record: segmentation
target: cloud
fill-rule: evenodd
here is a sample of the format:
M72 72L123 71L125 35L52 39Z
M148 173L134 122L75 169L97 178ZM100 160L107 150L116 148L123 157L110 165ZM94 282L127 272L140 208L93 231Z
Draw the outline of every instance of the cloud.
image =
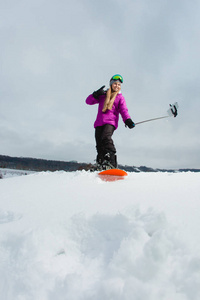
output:
M185 165L184 159L172 160L169 149L173 149L173 153L181 153L181 157L187 157L187 167L200 167L198 158L196 154L199 150L199 84L200 72L198 67L199 55L199 3L176 0L172 3L168 1L111 1L96 2L91 0L81 1L32 1L10 2L1 3L3 14L1 22L2 45L0 57L1 64L0 81L1 153L5 154L67 160L93 161L96 155L95 150L93 125L97 111L97 106L90 107L85 104L85 97L104 84L108 86L109 78L116 73L120 73L124 76L123 92L131 115L135 122L165 115L169 104L178 101L180 106L180 112L176 120L164 121L138 126L134 133L124 129L122 121L114 137L117 146L120 162L128 164L147 164L155 167ZM131 153L136 153L133 161Z

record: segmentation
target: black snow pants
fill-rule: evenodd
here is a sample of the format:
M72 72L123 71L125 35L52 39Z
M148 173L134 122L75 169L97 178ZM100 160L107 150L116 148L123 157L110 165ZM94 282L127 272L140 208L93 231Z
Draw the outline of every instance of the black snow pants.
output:
M95 130L96 147L97 151L97 162L101 164L104 160L105 158L110 157L110 159L109 159L112 165L116 167L117 166L116 157L116 149L114 143L112 139L112 136L114 132L115 128L114 126L109 124L104 124L106 125L96 127Z

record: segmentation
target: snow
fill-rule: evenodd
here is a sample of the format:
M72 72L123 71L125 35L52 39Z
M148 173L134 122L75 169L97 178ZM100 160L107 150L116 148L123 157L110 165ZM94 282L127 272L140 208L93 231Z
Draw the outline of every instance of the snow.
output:
M0 179L3 178L13 177L18 176L26 175L34 173L34 171L20 170L12 169L4 168L0 168Z
M15 176L0 179L0 290L1 300L103 300L131 300L200 300L200 237L199 233L200 225L200 173L131 173L123 180L112 182L106 182L101 180L96 173L90 173L85 171L68 173L63 171L34 173L24 176Z

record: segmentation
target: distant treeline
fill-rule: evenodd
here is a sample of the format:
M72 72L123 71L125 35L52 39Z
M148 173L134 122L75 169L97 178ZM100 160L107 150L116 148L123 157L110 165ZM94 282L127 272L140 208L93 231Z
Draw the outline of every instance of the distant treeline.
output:
M0 168L5 168L22 170L39 171L54 171L58 170L71 171L86 169L90 167L90 165L85 163L79 163L75 161L71 161L67 162L63 161L57 161L41 159L30 158L20 157L13 157L0 155Z
M92 164L83 163L79 163L76 161L59 161L40 159L33 158L15 157L0 155L0 168L16 169L20 170L39 171L53 171L62 170L70 172L72 171L83 170L89 170L92 166ZM187 171L195 172L200 172L200 169L180 169L176 170L168 169L154 169L149 167L143 166L138 167L132 166L127 166L119 165L119 168L121 168L127 171L132 172L189 172Z

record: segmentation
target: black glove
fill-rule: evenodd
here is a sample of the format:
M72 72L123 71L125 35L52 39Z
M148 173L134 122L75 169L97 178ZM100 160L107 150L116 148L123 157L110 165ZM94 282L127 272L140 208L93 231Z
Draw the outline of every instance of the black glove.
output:
M131 120L133 119L128 119L125 121L125 125L129 127L131 129L135 127L135 125L133 121Z
M105 94L104 87L105 89L105 85L103 86L99 89L98 90L93 92L93 97L96 99L98 99L99 96Z

